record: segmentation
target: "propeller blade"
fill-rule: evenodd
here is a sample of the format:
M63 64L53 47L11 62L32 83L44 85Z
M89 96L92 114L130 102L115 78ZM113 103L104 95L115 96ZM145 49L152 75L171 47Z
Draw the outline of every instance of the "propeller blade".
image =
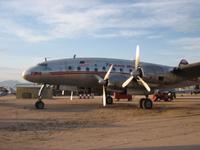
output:
M106 104L106 88L107 87L103 86L103 105L105 108Z
M103 78L98 75L94 75L95 78L99 81L103 80Z
M123 89L124 88L132 81L134 77L132 76L128 78L122 85Z
M104 78L104 80L108 80L110 76L111 70L112 72L113 65L111 65L109 69Z
M137 70L138 66L139 68L140 58L140 49L138 44L136 48L136 52L135 65L135 70Z
M151 90L147 83L139 76L137 76L138 79L146 89L149 93Z

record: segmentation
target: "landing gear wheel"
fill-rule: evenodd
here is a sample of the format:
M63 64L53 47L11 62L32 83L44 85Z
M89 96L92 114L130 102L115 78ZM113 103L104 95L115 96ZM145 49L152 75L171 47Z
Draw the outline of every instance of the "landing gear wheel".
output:
M43 104L45 103L41 101L37 101L35 104L35 107L38 109L44 109L45 104Z
M149 99L144 99L143 103L142 104L143 109L152 109L153 105L152 101Z
M142 110L143 108L143 104L145 100L143 97L141 100L140 98L139 106Z
M111 96L107 96L106 100L106 104L110 104L109 105L113 104L113 98Z

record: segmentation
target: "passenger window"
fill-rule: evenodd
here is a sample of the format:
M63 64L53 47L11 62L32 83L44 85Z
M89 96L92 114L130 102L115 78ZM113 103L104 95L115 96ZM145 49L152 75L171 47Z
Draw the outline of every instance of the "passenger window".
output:
M120 72L123 72L123 70L124 69L120 68Z
M87 66L86 71L90 71L90 67L89 69Z
M72 70L72 67L70 66L69 65L68 70Z
M80 64L85 64L85 61L80 61Z
M111 70L116 71L116 68L112 67L114 68Z
M132 73L132 69L129 69L129 72Z
M97 72L98 70L98 68L96 68L93 70Z
M77 67L77 70L80 71L81 69L81 67Z
M102 70L104 70L105 72L106 68L105 65L104 67L103 65Z

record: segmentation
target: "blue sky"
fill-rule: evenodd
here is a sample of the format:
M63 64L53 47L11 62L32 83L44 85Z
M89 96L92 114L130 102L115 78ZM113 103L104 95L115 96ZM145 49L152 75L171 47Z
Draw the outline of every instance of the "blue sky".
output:
M0 0L0 81L8 79L21 80L21 71L44 60L44 56L50 59L67 58L71 57L75 54L79 57L100 57L130 59L135 58L135 47L139 43L141 51L141 61L177 66L181 58L185 58L190 62L196 62L200 60L200 1L198 0L116 0L50 0Z

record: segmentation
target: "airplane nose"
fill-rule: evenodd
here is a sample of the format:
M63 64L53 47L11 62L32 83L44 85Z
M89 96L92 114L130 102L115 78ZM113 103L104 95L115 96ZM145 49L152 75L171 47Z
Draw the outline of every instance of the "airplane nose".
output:
M28 79L31 74L32 73L28 70L26 70L22 72L22 76L25 80L29 80Z

